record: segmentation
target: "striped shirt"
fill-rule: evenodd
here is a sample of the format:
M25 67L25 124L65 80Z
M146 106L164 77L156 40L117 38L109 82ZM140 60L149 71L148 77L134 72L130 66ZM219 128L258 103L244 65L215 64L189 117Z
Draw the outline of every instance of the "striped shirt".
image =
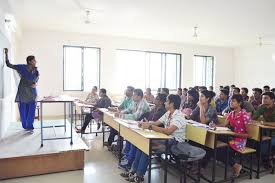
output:
M133 102L132 105L131 105L126 109L120 112L123 114L122 117L122 118L127 119L136 120L140 120L141 116L147 112L151 111L150 110L148 103L143 99L141 101L137 102Z

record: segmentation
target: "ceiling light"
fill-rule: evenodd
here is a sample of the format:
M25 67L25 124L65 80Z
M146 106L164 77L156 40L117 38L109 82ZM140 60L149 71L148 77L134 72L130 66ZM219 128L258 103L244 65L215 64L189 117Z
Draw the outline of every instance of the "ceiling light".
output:
M196 26L195 25L194 30L193 37L197 39L198 37L199 39L198 32L198 27Z

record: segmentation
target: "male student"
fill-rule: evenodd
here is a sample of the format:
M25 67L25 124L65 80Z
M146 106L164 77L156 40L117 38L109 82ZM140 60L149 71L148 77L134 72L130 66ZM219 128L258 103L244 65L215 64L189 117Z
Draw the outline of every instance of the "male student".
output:
M113 111L117 112L122 110L125 110L131 106L134 102L133 101L133 97L132 99L133 95L134 87L130 86L127 86L126 90L125 91L125 95L124 99L121 104L118 108L118 111L116 110ZM119 134L118 133L115 129L111 128L110 129L110 134L108 138L108 141L103 145L106 145L110 151L111 146L114 141L115 136Z
M229 91L227 90L221 89L223 90L220 90L219 98L215 101L216 103L216 110L218 115L221 115L223 110L228 107L229 104L228 103Z
M96 109L90 113L85 115L85 120L83 125L82 128L77 130L77 133L85 133L86 128L92 119L96 119L97 123L97 129L99 129L100 128L99 121L102 121L102 118L103 114L99 111ZM107 108L111 106L111 101L109 97L108 97L106 93L107 93L106 89L102 88L101 88L99 93L100 99L96 102L95 107L96 108Z
M143 129L147 129L162 133L169 135L174 138L168 142L169 147L180 142L185 141L186 137L185 138L186 124L186 120L183 115L179 110L180 106L180 96L171 94L167 98L165 105L167 111L159 120L155 122L147 121L140 124ZM132 182L136 182L138 183L143 182L145 173L146 173L149 162L150 161L149 156L144 153L138 149L136 153L135 159L133 163L130 172L122 173L121 176L125 177L127 181ZM155 141L154 143L156 146L163 145L164 142L160 141ZM160 125L164 125L164 127L159 127Z

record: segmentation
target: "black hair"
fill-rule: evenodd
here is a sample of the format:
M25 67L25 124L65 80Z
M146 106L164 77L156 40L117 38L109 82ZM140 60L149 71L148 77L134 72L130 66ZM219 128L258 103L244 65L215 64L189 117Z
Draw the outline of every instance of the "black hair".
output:
M236 87L234 87L233 90L237 90L238 92L239 94L240 92L240 88Z
M272 88L271 91L274 92L275 92L275 88Z
M230 87L229 86L226 86L222 88L225 89L229 91Z
M209 91L211 100L216 96L216 93L212 91Z
M200 85L199 90L207 90L207 87L203 86L201 86Z
M233 84L229 87L233 88L237 87Z
M222 85L218 87L222 89L224 87Z
M131 91L129 92L133 92L134 91L134 87L130 86L127 86L127 89Z
M101 93L106 94L107 93L106 89L102 88L101 87L100 92L103 92Z
M266 89L270 90L270 86L266 85L262 87L265 89Z
M196 103L199 101L199 94L197 90L193 89L190 90L189 89L187 93L193 97L193 102Z
M35 59L35 56L31 55L27 57L26 60L27 64L29 65L32 60Z
M134 91L133 91L135 95L140 96L142 99L143 97L143 91L140 89L134 89Z
M239 104L240 102L240 107L243 108L243 98L241 94L234 94L231 99L231 100L235 99Z
M169 89L167 88L162 88L161 90L167 94L168 96L169 94Z
M245 91L245 93L248 93L248 89L249 88L243 87L240 89Z
M150 90L151 92L151 88L146 88L146 90Z
M168 95L159 93L158 95L157 93L157 96L161 102L165 103L167 98L167 96Z
M178 88L179 91L182 91L182 88Z
M271 97L269 98L273 100L274 98L275 100L275 96L273 92L265 92L261 95L264 96L265 95Z
M180 107L181 99L179 95L170 94L170 96L169 94L167 98L171 104L172 103L173 103L174 109L179 109Z
M183 88L183 91L187 92L189 90L187 88Z
M262 94L262 89L258 88L253 88L252 90L256 92L260 92L258 93Z
M210 103L212 98L211 99L212 95L210 92L211 91L205 90L204 90L199 93L203 94L207 99L208 97L208 103Z
M94 87L97 91L98 87L97 86L93 86L93 89Z
M225 89L222 89L219 91L223 93L227 96L229 96L229 91Z

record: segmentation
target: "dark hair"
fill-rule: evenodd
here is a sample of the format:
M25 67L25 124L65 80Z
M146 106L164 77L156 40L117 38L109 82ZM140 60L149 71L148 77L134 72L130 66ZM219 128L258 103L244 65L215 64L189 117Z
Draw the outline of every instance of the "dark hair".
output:
M210 92L211 91L205 90L204 90L199 93L203 94L207 99L208 97L208 103L210 103L212 98L211 99L212 95Z
M150 90L151 92L151 88L146 88L146 90Z
M240 102L240 107L243 108L243 98L241 94L234 94L231 99L231 100L235 99L239 104Z
M209 91L211 100L216 96L216 93L212 91Z
M269 98L273 100L274 98L275 100L275 96L273 92L265 92L261 95L264 96L265 95L271 97Z
M180 107L181 99L179 95L170 94L170 96L169 94L167 98L171 104L172 103L173 103L174 109L179 109Z
M271 91L274 92L275 92L275 88L272 88Z
M133 92L134 91L134 87L130 86L127 86L127 89L131 91L129 92Z
M233 84L229 87L233 88L237 87Z
M97 91L98 87L97 86L93 86L93 89L94 87Z
M157 96L161 102L165 103L167 98L167 96L168 95L159 93L158 95L157 93Z
M244 93L248 93L248 88L244 87L243 87L240 89L246 92Z
M169 89L167 88L162 88L161 90L167 94L169 95Z
M230 87L229 86L226 86L222 88L225 89L229 91Z
M187 92L189 90L187 88L183 88L183 91Z
M201 86L200 85L199 90L207 90L207 87L203 86Z
M30 63L34 58L35 60L35 56L31 55L27 57L26 60L27 64L31 64Z
M265 89L266 89L270 90L270 86L266 85L262 87Z
M140 89L134 89L134 91L133 91L135 95L140 96L142 99L143 97L143 91Z
M182 91L182 88L178 88L179 91Z
M234 87L233 90L237 90L238 92L239 94L240 92L240 88L236 87Z
M190 90L189 89L187 93L193 97L193 102L196 103L199 101L199 94L197 90L193 89Z
M101 93L106 94L107 93L106 89L102 88L101 87L100 92L103 92Z
M227 97L229 95L229 91L225 89L221 89L220 92L224 93Z
M258 88L253 88L252 90L256 92L260 92L258 93L262 94L262 89Z
M219 85L219 88L223 88L222 84L220 87Z

